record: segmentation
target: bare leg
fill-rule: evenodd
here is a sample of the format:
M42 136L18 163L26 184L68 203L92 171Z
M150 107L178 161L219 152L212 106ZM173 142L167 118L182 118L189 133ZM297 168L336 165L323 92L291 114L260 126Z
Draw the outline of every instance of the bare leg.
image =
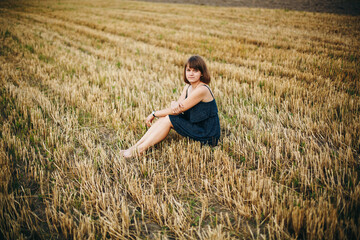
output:
M171 122L168 116L161 118L151 126L151 127L146 133L135 145L130 148L126 150L121 152L122 153L124 157L132 157L133 153L137 150L140 154L141 153L147 149L151 146L152 146L164 139L168 134L172 126Z
M148 130L144 135L137 143L126 150L120 150L120 154L123 155L124 155L125 151L127 154L128 156L130 148L132 151L137 149L136 148L136 147L145 141L148 136L153 132L154 132L156 128L160 125L162 118L159 118Z
M133 148L138 146L145 141L148 137L149 136L159 127L161 127L161 122L163 119L164 118L159 118L148 130L140 140L134 145L131 147Z
M171 122L168 116L167 116L162 119L161 124L160 126L156 128L154 132L147 137L138 147L140 153L141 153L146 150L150 147L158 143L164 139L168 134L172 126Z

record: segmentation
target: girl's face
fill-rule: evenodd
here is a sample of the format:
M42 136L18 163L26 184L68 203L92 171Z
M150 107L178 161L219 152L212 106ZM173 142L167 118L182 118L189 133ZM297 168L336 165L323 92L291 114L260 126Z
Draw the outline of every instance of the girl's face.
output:
M186 76L187 80L191 83L194 83L200 80L201 75L201 71L200 71L196 69L190 68L187 66L186 69Z

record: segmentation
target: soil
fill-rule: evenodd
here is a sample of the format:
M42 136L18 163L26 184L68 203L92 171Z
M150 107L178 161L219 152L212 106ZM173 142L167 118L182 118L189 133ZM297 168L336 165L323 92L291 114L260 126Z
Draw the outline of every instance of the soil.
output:
M155 2L172 3L187 4L208 5L217 6L240 7L262 8L281 9L314 12L322 12L339 14L344 15L349 15L360 16L360 0L140 0L142 1Z

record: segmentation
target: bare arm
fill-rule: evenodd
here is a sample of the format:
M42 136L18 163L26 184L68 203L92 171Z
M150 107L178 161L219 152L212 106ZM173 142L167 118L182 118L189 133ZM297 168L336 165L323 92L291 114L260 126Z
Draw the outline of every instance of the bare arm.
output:
M180 112L176 113L175 114L172 108L164 108L166 109L159 110L155 112L155 116L152 114L152 113L147 116L146 121L145 120L147 126L150 126L150 124L153 120L155 117L156 116L157 117L164 117L168 115L176 115L180 114Z
M183 90L179 98L178 97L178 101L172 101L171 103L171 107L169 108L162 109L155 112L155 116L158 117L164 117L168 115L177 115L184 111L182 108L181 102L185 100L186 93L188 88L188 85L186 85ZM151 113L147 118L146 120L146 124L149 126L151 125L149 124L153 121L154 117Z
M207 95L208 93L208 89L205 87L200 87L202 86L198 87L194 90L193 90L192 94L185 99L179 102L180 106L181 104L181 109L182 111L186 111L194 106L204 99Z
M179 105L181 110L177 112L174 112L173 108L166 108L155 112L155 116L158 117L164 117L168 115L177 115L184 111L185 111L191 108L197 104L205 98L208 93L208 92L207 88L203 87L199 87L194 90L193 90L192 94L185 99L185 98L179 102ZM152 121L154 117L151 113L147 118L145 123L149 126ZM185 95L186 93L186 88L185 90Z
M178 102L178 103L181 109L181 111L174 112L172 108L167 108L162 110L156 111L156 116L159 117L163 117L169 115L178 115L178 114L187 110L191 108L197 104L201 101L206 97L208 93L208 89L205 87L201 87L201 86L193 90L193 91L191 95L186 98L181 96L180 97L179 99L183 99ZM183 92L183 93L187 94L186 93L187 88L185 88Z
M183 89L182 93L178 99L177 101L172 101L171 104L172 113L174 114L178 114L182 112L182 105L179 103L185 99L187 91L189 87L189 85L185 85Z
M164 117L168 115L177 115L184 111L188 110L189 109L201 101L206 96L207 90L207 89L200 87L194 90L192 94L186 98L185 99L187 88L188 90L188 86L185 86L181 95L179 98L177 103L178 103L181 109L180 111L175 111L172 107L159 110L155 112L156 117Z

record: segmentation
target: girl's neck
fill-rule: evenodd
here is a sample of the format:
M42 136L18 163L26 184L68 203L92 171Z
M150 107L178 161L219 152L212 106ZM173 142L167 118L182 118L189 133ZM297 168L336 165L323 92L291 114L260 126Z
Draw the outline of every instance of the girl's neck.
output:
M191 82L192 89L196 89L198 86L202 84L203 83L199 80L198 82L192 83Z

